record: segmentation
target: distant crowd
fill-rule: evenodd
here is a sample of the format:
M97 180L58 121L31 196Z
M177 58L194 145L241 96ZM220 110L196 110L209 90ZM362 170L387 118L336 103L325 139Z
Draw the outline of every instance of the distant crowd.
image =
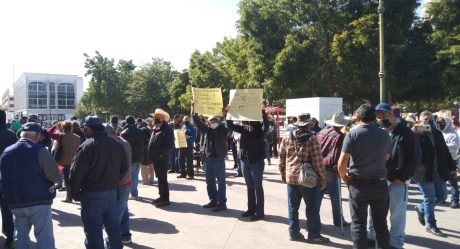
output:
M330 197L334 225L342 228L350 226L353 248L404 248L409 183L416 182L423 196L423 201L416 208L418 220L430 234L442 237L446 236L438 227L434 208L447 200L447 181L451 187L450 208L459 208L459 192L456 175L459 168L460 130L456 116L436 115L428 111L402 118L398 109L386 103L361 105L349 119L339 110L327 117L323 128L308 112L288 119L279 145L278 130L273 117L261 105L261 121L234 121L224 119L231 106L224 108L221 115L204 117L195 112L192 102L192 113L184 116L177 114L172 117L162 109L157 109L145 119L129 115L122 121L115 115L106 124L97 116L88 116L80 122L75 118L59 122L55 121L50 128L43 128L35 114L7 124L5 111L0 110L0 204L2 216L2 231L6 237L6 248L29 248L29 234L33 225L38 248L49 249L55 248L51 211L51 206L57 191L66 191L64 203L80 202L86 249L119 248L132 242L130 230L128 200L139 200L138 184L152 185L157 177L158 197L151 202L159 209L171 204L167 174L193 181L197 169L205 170L208 200L202 207L215 212L224 212L227 208L225 161L230 151L234 162L235 177L244 177L247 189L247 209L240 214L252 221L264 220L265 216L263 178L266 160L270 166L272 158L279 158L280 179L286 184L288 205L288 234L290 240L318 244L327 244L331 240L321 235L321 222L320 211L323 197L326 193ZM342 182L348 187L351 223L343 219L342 198ZM302 199L306 203L307 238L301 232L299 221L299 209ZM185 133L186 144L179 145L176 129Z

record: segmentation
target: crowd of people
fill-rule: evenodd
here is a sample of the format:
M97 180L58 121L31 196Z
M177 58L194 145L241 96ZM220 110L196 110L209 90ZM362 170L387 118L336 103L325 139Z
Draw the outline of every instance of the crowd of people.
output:
M357 109L352 118L348 118L339 110L326 119L324 128L320 128L318 121L306 113L289 119L278 149L276 126L270 114L261 106L261 121L236 122L224 119L231 106L224 108L221 116L204 117L195 112L193 102L191 115L174 115L172 122L169 114L160 108L144 119L129 115L121 122L115 115L106 124L97 116L87 116L81 123L74 119L54 123L52 127L46 129L40 126L37 116L33 115L7 125L5 112L0 110L0 201L3 231L8 248L28 248L30 230L34 225L38 248L55 248L51 212L51 206L57 191L66 191L64 203L80 202L86 249L121 248L132 241L130 230L128 199L139 200L138 183L152 185L157 177L158 197L151 203L160 208L171 204L168 180L168 174L177 174L177 178L194 179L195 166L204 170L209 201L202 206L216 213L227 210L225 159L231 149L237 177L242 176L247 188L247 209L240 215L252 221L263 220L265 216L263 178L266 160L269 165L272 157L279 158L279 170L281 179L287 186L288 214L288 232L290 240L326 245L331 240L321 235L321 222L320 211L323 197L326 193L330 197L334 226L350 228L354 248L403 248L404 244L409 183L415 181L423 195L423 202L416 207L419 221L429 233L442 237L446 236L437 226L435 206L447 200L447 181L451 186L451 208L459 208L459 191L456 177L460 141L459 136L460 130L457 117L435 116L427 110L418 116L410 115L404 120L397 109L383 102L375 106L364 104ZM348 187L351 222L344 220L342 205L342 181ZM306 205L307 239L301 232L299 221L299 208L303 198ZM185 147L176 148L174 130L182 130L186 139Z

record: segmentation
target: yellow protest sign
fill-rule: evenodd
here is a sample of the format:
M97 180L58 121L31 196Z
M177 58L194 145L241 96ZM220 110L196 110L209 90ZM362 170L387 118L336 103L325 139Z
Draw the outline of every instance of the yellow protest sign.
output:
M204 116L217 115L222 115L222 111L223 103L222 97L221 88L192 88L193 99L195 112Z
M175 131L174 129L175 146L175 148L186 148L187 146L186 136L184 131L179 129L176 129Z
M255 121L261 121L262 119L261 108L262 110L263 93L263 89L231 89L230 92L230 98L227 116L226 118L229 120Z

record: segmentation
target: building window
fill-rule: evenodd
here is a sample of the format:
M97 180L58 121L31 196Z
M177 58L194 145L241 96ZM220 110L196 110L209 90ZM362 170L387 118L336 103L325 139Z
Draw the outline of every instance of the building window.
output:
M45 83L41 82L30 82L28 85L28 107L31 109L47 109L47 87Z
M58 109L75 109L75 92L74 85L70 83L62 83L58 85L57 93L58 101Z
M56 94L55 83L50 83L49 86L49 95L50 107L48 108L52 109L55 109L56 107Z

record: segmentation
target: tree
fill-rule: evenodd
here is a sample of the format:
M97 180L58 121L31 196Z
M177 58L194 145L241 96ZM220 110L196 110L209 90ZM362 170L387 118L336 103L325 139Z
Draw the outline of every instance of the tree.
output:
M182 95L186 95L187 89L190 85L190 81L189 79L188 72L185 70L175 76L168 90L169 94L169 98L168 105L169 109L174 113L187 113L190 109L191 104L191 100Z

